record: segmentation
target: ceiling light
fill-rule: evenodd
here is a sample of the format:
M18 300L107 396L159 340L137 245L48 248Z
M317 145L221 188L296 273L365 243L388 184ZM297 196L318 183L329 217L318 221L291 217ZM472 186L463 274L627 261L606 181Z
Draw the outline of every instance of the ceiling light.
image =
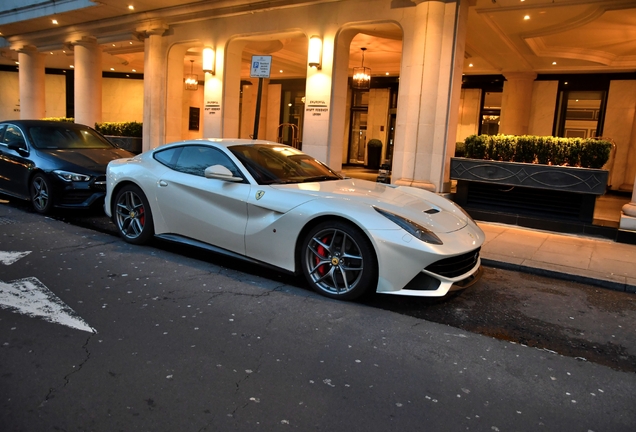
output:
M530 20L530 16L529 15L525 15L524 18L524 20Z
M470 62L469 67L473 67L474 65L471 63Z
M190 60L191 64L191 72L185 76L185 89L188 90L197 90L198 88L198 75L194 74L193 71L193 66L194 60Z
M70 68L74 69L74 65L70 65Z
M557 63L558 62L554 61L553 60L552 65L556 65Z
M136 69L132 69L132 72L136 72Z
M283 73L283 72L282 68L280 71L279 69L279 73Z
M116 70L115 69L111 67L110 70L112 71Z
M52 24L57 25L58 25L58 21L56 19L52 19Z
M354 67L353 70L352 87L356 89L370 89L370 77L371 69L367 67L364 67L364 54L367 48L363 47L361 49L362 53L361 60L361 67Z
M385 75L387 76L391 73L388 72L386 72Z
M132 5L128 5L128 9L130 10L134 10L134 6Z

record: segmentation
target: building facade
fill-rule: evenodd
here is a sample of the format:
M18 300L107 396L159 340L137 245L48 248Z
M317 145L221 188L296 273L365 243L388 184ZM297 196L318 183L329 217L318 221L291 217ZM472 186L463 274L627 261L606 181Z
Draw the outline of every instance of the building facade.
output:
M173 141L201 137L255 137L293 144L338 170L345 164L368 164L368 140L379 139L383 145L381 157L391 163L393 183L443 192L450 191L449 164L457 142L474 133L490 133L609 137L616 145L610 165L610 189L632 192L636 170L636 8L634 1L548 0L394 0L219 1L184 3L173 0L160 0L150 5L118 0L61 2L26 0L6 0L0 8L0 118L74 117L76 122L90 124L106 121L144 121L143 148L148 149ZM370 68L370 89L355 89L354 68ZM253 61L264 56L271 59L269 74L263 78L254 77Z

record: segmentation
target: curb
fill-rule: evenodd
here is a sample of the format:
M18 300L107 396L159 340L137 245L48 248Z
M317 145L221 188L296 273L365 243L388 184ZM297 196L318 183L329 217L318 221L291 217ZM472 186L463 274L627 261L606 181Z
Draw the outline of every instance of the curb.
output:
M493 260L481 257L482 264L487 267L516 271L555 279L575 282L612 290L621 292L636 293L636 285L608 280L573 274L516 264Z

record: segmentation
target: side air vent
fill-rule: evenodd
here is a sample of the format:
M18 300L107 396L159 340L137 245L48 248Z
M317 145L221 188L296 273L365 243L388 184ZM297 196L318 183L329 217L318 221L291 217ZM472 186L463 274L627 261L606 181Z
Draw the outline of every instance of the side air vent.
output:
M476 264L479 258L480 248L475 250L461 255L443 259L432 264L425 268L426 270L444 277L452 278L463 275L472 269Z

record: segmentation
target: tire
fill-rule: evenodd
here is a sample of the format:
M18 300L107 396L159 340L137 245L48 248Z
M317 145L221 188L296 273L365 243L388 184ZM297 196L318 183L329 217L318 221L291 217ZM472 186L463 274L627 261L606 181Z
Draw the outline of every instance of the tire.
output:
M337 299L350 300L356 299L369 292L377 287L377 262L372 244L366 236L356 227L348 223L337 221L327 221L317 225L308 232L302 244L301 255L301 266L306 279L311 287L316 291L328 297Z
M53 207L53 197L51 183L43 173L36 173L31 179L29 188L31 201L33 207L36 212L42 214L49 214Z
M151 209L145 195L139 187L135 185L126 185L117 192L112 210L113 220L117 228L120 235L126 242L139 245L148 243L154 237L154 227Z

